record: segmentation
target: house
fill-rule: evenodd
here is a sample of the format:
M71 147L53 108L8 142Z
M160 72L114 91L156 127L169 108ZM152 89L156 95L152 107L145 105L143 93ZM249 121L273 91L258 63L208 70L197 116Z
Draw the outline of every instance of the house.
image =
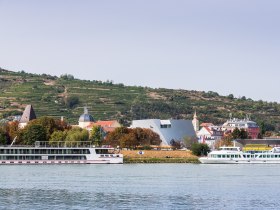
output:
M238 128L239 130L243 129L248 132L248 137L252 139L257 139L260 132L260 129L256 122L252 121L247 118L243 120L238 119L236 118L232 118L234 119L227 120L222 126L223 130L226 131L232 132L235 128Z
M197 132L197 136L199 140L200 143L204 143L208 144L210 148L213 148L216 142L217 141L223 138L224 132L220 126L215 126L211 123L204 123L200 125L202 125L202 128Z
M172 140L179 141L183 141L185 137L196 137L196 134L191 120L172 120L174 119L168 120L152 119L148 119L146 120L133 120L131 125L130 128L145 128L150 129L159 135L162 141L161 146L168 146Z

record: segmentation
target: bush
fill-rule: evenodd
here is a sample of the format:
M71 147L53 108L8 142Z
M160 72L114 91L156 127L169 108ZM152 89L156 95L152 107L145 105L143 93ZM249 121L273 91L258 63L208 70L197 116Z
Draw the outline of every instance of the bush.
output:
M196 143L192 145L191 148L192 153L197 156L206 156L210 151L210 149L208 145L206 144Z
M68 108L72 108L77 105L79 104L79 98L76 96L71 96L67 98L65 102L65 104Z

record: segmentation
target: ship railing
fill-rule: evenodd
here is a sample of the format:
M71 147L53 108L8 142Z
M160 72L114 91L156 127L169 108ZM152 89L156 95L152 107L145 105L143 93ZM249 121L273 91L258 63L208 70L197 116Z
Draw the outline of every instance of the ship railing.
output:
M45 141L36 141L35 143L35 147L40 147L47 148L45 147L62 148L82 148L80 147L87 148L94 147L94 146L91 141L66 141L68 142L60 141L55 141L51 142Z

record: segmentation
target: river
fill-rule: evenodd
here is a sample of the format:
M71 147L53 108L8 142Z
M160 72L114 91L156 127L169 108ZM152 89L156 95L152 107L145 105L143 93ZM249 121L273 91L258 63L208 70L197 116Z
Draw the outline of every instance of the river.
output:
M213 165L191 164L125 164L123 165L16 165L0 166L0 209L123 209L235 209L279 209L280 177L280 165Z

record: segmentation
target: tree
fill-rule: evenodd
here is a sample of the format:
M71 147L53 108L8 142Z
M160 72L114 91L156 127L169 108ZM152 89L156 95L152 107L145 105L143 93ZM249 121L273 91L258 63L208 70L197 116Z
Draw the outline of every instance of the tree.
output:
M79 128L73 128L67 132L67 137L66 135L65 141L69 143L74 142L79 142L88 141L89 139L89 135L87 130Z
M50 138L50 137L54 131L58 130L58 126L54 118L45 116L41 117L37 119L35 119L29 122L28 125L40 125L44 128L46 132L45 131L46 135L46 140L49 140Z
M122 148L126 148L135 149L137 145L138 146L139 145L137 141L136 140L135 134L134 133L130 133L128 134L127 134L121 137L120 142L120 147Z
M7 138L5 129L0 127L0 145L6 145L7 143L8 138L7 140Z
M117 128L112 132L109 133L104 140L104 144L113 146L114 147L120 146L120 140L123 136L124 135L129 133L129 129L125 127L120 127L118 128Z
M65 101L66 108L67 107L71 109L75 107L75 106L79 104L79 97L77 96L69 96L71 97L67 97Z
M59 142L57 141L61 142L64 142L67 135L67 131L54 131L51 135L49 141L50 143L55 142Z
M233 94L229 94L227 97L232 100L233 98L234 100L234 95Z
M46 141L46 131L42 125L34 124L30 124L32 125L27 125L22 131L22 136L23 144L28 145L35 145L33 144L37 141Z
M181 147L181 142L179 141L175 141L173 138L170 142L170 145L175 149L180 149Z
M238 128L235 128L232 133L233 140L234 139L240 139L240 134L241 136L240 131Z
M191 137L188 136L184 137L184 143L186 147L187 148L191 148L192 144L193 144L198 142L196 138L195 137Z
M114 147L119 146L123 147L123 146L131 148L135 148L137 146L145 146L156 145L160 145L161 141L160 136L156 133L149 129L136 128L132 129L121 127L120 127L109 133L106 137L104 141L105 144L110 145Z
M93 127L90 133L90 141L93 142L94 145L97 146L101 146L102 141L104 137L104 133L101 127L102 126L93 126Z
M241 129L240 132L240 139L248 139L248 133L245 129Z
M6 129L8 139L7 140L8 142L6 143L11 143L15 137L19 135L19 122L17 121L13 122L11 122L7 124Z
M210 151L210 149L208 145L206 144L196 143L192 145L191 148L192 153L197 156L206 156Z
M215 144L215 148L217 149L221 147L222 146L233 146L233 139L232 134L227 134L229 135L225 135L222 139L217 141Z

